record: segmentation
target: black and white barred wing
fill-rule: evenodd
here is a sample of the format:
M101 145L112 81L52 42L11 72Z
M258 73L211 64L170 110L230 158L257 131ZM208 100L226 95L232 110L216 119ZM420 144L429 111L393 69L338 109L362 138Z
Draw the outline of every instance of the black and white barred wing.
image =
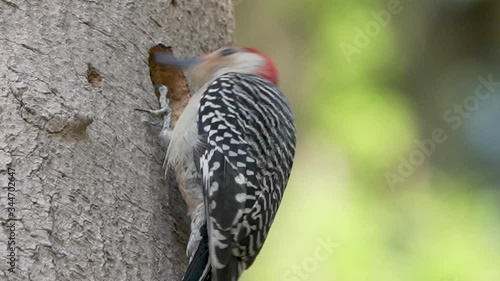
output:
M207 142L201 154L200 169L202 175L208 228L210 261L213 268L213 277L215 281L236 280L243 270L250 266L261 248L278 207L289 176L294 154L295 134L291 112L283 95L270 83L256 76L232 73L228 73L215 80L207 89L201 99L199 111L198 129L200 136Z

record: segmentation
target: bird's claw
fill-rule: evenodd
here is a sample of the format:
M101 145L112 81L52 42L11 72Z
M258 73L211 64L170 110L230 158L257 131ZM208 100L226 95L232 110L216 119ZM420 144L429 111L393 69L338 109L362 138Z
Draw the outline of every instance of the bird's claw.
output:
M148 113L154 116L162 116L166 114L170 111L170 109L167 105L166 107L158 109L159 110L153 110L145 109L135 108L134 110L136 111Z
M143 109L135 108L134 110L136 111L148 113L156 117L163 116L164 119L163 130L170 131L171 115L171 110L169 105L168 92L168 88L164 85L159 85L158 90L160 94L159 101L160 105L160 109L155 110L149 109Z
M168 115L170 114L170 110L168 96L168 88L164 85L160 85L158 89L158 90L160 94L159 100L160 104L160 109L156 110L145 109L135 108L134 110L136 111L148 113L154 116L161 116Z

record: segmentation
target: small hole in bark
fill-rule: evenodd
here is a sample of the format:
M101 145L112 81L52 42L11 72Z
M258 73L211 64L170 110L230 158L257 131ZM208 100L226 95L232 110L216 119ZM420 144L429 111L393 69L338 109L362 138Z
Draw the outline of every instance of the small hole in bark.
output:
M171 0L171 3L170 3L173 7L177 7L178 5L177 0Z
M100 87L102 83L102 78L100 74L98 73L97 69L93 67L90 63L87 64L88 68L86 74L87 81L93 86L96 87Z

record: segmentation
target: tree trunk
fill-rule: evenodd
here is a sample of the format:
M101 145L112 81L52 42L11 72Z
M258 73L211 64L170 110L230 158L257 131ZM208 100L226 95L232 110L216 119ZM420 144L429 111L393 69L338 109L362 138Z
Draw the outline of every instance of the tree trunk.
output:
M133 108L158 108L148 62L149 49L160 43L171 47L177 55L192 55L207 52L232 42L233 18L230 0L71 1L53 0L34 1L2 0L0 4L0 184L0 224L0 280L179 280L186 267L185 245L189 229L185 206L174 182L164 179L162 165L165 152L159 143L158 130L143 123L150 118L134 112Z

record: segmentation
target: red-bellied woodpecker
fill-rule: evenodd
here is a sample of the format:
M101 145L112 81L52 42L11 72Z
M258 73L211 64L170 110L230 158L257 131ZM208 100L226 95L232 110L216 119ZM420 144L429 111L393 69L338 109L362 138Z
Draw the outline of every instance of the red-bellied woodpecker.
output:
M270 58L254 49L230 47L224 48L197 59L178 59L163 53L155 53L156 63L189 69L190 76L199 88L181 115L174 129L170 130L170 114L167 97L168 89L164 86L160 87L160 110L142 110L158 115L165 115L162 136L168 145L165 163L166 172L171 168L175 171L181 192L191 215L191 232L186 253L190 262L183 281L211 280L216 281L236 281L244 270L253 263L262 246L279 207L292 167L296 141L293 117L286 98L277 88L277 70Z

